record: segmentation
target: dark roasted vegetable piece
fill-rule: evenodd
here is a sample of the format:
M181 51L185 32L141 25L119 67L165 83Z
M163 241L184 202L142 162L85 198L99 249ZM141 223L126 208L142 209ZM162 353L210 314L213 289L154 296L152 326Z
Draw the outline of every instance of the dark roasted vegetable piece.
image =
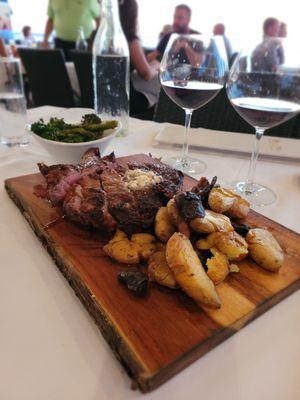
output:
M127 272L122 272L118 274L118 281L123 284L131 291L136 295L139 297L144 297L147 295L148 289L148 284L149 280L147 275L142 272L138 271L125 271Z
M188 221L192 220L196 218L203 218L205 215L205 210L202 204L201 198L195 193L189 191L183 192L175 196L175 200L178 211L181 216L184 220Z
M239 224L232 222L232 225L235 231L239 234L244 237L246 237L248 233L251 228L246 224Z
M214 176L210 184L206 177L201 177L197 185L192 188L192 192L196 193L197 195L201 197L202 203L205 208L208 206L208 197L211 190L215 187L216 187L217 178L218 177Z

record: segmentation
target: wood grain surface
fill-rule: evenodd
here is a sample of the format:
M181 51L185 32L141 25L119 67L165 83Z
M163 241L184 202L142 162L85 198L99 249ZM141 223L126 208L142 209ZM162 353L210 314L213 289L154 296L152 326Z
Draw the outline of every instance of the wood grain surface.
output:
M65 219L49 228L44 227L51 221L57 218L58 212L46 201L36 197L33 193L34 186L43 182L41 174L36 174L9 179L5 183L7 192L26 218L34 231L53 258L56 264L97 324L116 356L142 391L147 392L157 387L213 348L300 287L300 236L284 227L252 211L247 219L247 223L253 227L265 227L273 233L285 251L285 263L278 273L272 273L264 270L247 258L240 265L240 273L231 275L216 288L223 304L220 310L202 310L180 290L176 291L153 284L148 297L143 299L138 299L117 282L117 276L120 271L127 270L127 266L118 264L106 257L102 251L102 245L107 242L107 237L98 233L82 230ZM148 157L143 154L119 159L123 163L134 160L147 161ZM196 182L190 178L185 178L185 187L189 188Z

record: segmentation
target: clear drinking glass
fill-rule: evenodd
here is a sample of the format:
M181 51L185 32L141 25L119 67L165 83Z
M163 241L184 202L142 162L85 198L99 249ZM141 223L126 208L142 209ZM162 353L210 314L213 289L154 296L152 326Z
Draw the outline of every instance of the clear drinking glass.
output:
M262 206L269 205L275 202L277 195L270 189L255 182L255 173L261 141L265 130L280 124L292 117L300 111L300 58L298 53L295 57L289 51L290 47L288 41L277 38L269 38L254 46L240 52L230 71L227 84L227 94L233 106L242 118L256 129L255 140L247 177L244 181L232 182L231 186L238 193L244 196L253 206Z
M204 162L188 156L189 144L189 130L193 111L203 106L215 97L222 88L225 82L226 68L225 60L221 56L214 39L197 34L187 35L173 34L170 39L162 60L160 68L160 80L163 88L167 95L180 107L184 109L185 113L185 129L182 156L173 158L167 161L173 166L189 174L197 174L203 172L206 167Z
M0 58L0 143L9 147L18 146L26 146L29 142L29 135L26 127L27 123L26 100L24 94L23 83L20 65L20 61L12 58Z

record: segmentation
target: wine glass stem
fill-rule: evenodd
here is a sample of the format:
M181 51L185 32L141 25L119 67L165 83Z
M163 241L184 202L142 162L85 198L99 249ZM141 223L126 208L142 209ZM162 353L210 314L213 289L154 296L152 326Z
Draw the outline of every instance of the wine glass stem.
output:
M254 145L251 157L246 183L246 191L251 192L253 191L252 184L253 186L257 162L259 154L261 139L264 133L264 129L258 128L256 128L255 138Z
M193 110L189 109L185 109L185 129L183 146L182 153L182 164L183 166L187 166L188 164L188 159L189 143L190 133L189 135L191 121Z

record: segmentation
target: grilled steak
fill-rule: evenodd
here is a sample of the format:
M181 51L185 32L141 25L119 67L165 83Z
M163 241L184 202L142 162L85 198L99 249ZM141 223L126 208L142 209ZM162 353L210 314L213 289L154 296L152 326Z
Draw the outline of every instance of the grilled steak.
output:
M108 211L108 207L106 193L102 190L100 180L89 176L84 176L81 180L70 189L64 199L63 208L64 214L71 220L78 223L83 226L89 228L104 229L110 232L115 230L117 227L117 222Z
M98 149L91 148L83 156L78 165L54 165L49 167L44 164L39 164L39 169L45 178L47 186L47 197L54 206L60 205L68 219L85 227L96 229L103 229L111 232L118 227L129 234L153 229L154 218L158 209L167 203L168 199L172 197L182 189L183 177L182 173L162 164L156 159L148 163L129 163L127 169L119 165L113 153L108 156L101 158Z
M184 175L182 172L161 163L158 159L154 159L153 162L142 163L138 162L132 162L127 164L130 169L140 169L148 171L154 171L157 175L162 177L162 180L156 184L156 190L163 194L166 198L170 199L171 198L182 189Z
M101 181L103 189L106 193L109 206L108 207L111 214L118 222L120 228L129 234L140 231L141 229L141 218L138 207L138 203L135 197L126 186L124 179L125 170L117 172L116 170L111 170L106 168L101 175Z
M82 171L78 166L58 164L49 167L41 162L38 166L40 171L45 178L47 183L48 194L48 198L54 206L55 206L62 202L67 193L69 189L81 179L82 175Z

